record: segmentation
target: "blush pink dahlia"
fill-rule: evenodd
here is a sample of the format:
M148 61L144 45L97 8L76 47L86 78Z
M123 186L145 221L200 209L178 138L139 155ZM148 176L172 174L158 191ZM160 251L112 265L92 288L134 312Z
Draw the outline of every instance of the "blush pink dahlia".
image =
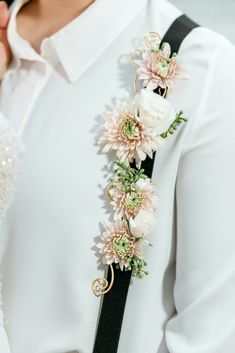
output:
M128 268L130 264L130 260L135 257L141 257L142 250L141 252L142 243L139 239L137 242L136 240L130 233L127 228L126 223L119 221L118 222L109 224L110 225L105 226L105 229L101 236L101 240L97 245L99 252L102 256L102 263L110 265L114 263L119 265L120 269Z
M99 145L104 145L103 152L107 152L110 150L116 151L117 158L122 161L127 161L132 162L134 159L139 167L141 161L145 160L147 154L151 159L155 150L164 143L164 139L160 136L156 136L153 128L146 126L139 116L139 106L137 97L133 98L129 97L122 102L111 112L107 112L105 115L105 122L102 129L103 133L98 142Z
M137 75L139 80L143 80L143 84L145 87L150 86L153 90L159 86L164 89L167 88L172 88L172 82L177 78L183 78L182 73L182 69L178 59L178 56L176 55L171 56L171 50L169 44L165 43L161 49L157 50L146 50L141 53L141 59L136 60L137 67Z
M153 185L150 179L139 179L129 192L126 192L121 184L120 184L110 191L110 194L112 198L111 204L113 205L115 212L115 217L118 218L118 217L135 218L140 211L140 210L144 210L148 212L152 212L156 209L158 200L158 195L155 193Z

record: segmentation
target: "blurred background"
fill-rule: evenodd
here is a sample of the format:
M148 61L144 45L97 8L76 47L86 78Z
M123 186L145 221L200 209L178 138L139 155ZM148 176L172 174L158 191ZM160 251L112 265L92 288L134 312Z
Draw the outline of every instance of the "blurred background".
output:
M188 15L190 16L200 24L210 28L224 34L235 44L235 0L171 0L169 1L179 8Z

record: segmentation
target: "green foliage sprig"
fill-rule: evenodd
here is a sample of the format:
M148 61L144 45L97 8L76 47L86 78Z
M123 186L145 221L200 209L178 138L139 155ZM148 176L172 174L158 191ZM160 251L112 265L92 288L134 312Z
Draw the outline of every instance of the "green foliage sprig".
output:
M181 123L186 122L187 122L187 119L183 117L183 113L181 110L178 114L177 112L176 118L172 124L170 126L167 131L161 134L161 137L166 138L167 138L170 133L170 135L174 134L175 131Z
M146 179L147 177L144 173L144 169L138 169L132 168L129 164L125 164L125 163L119 160L114 161L114 163L118 167L114 169L114 172L116 176L116 178L111 179L111 187L115 187L115 185L121 183L123 186L125 192L127 193L133 190L133 186L138 180L142 179Z

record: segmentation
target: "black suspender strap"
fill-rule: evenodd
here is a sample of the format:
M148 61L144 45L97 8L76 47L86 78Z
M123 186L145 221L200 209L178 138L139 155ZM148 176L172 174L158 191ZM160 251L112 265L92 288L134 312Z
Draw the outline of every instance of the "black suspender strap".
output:
M6 0L6 1L8 5L8 7L12 4L14 0Z
M131 271L121 271L117 269L114 269L115 273L115 280L112 289L104 295L95 342L93 353L117 353L125 307L131 276ZM168 42L171 46L173 52L177 53L181 44L184 39L194 28L198 27L198 25L183 14L175 20L166 33L161 42ZM152 160L148 156L141 166L145 170L145 174L151 179L154 163L155 154ZM109 269L107 279L109 283L111 278L111 273Z

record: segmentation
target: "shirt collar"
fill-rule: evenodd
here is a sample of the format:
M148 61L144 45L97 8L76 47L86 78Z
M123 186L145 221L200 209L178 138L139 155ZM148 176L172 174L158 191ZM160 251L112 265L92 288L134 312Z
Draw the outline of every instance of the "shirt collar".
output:
M47 53L48 58L53 54L54 60L57 58L71 82L75 81L95 60L112 42L124 29L137 14L146 3L147 0L96 0L81 14L76 18L50 37L43 40L41 47L42 54ZM11 17L8 29L8 38L13 54L13 58L10 70L13 70L20 66L20 59L37 60L42 61L46 59L36 53L28 42L19 36L16 27L16 15L23 4L31 0L16 0L11 10Z
M42 58L32 47L29 42L24 39L18 34L16 26L16 16L21 7L30 0L15 0L10 8L10 19L7 34L13 57L7 72L11 72L15 70L19 67L21 63L21 59L36 60L41 60Z

